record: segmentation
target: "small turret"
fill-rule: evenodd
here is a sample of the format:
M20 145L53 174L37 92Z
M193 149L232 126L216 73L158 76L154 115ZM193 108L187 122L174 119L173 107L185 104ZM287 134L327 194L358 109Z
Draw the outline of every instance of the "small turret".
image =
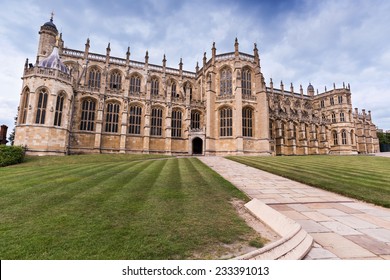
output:
M49 55L52 51L52 50L56 43L56 38L58 34L58 31L56 26L53 21L53 17L54 15L52 12L50 20L42 25L40 29L39 34L40 35L38 48L37 57L37 63Z
M315 91L313 85L312 86L310 82L307 88L307 95L312 96L314 96Z

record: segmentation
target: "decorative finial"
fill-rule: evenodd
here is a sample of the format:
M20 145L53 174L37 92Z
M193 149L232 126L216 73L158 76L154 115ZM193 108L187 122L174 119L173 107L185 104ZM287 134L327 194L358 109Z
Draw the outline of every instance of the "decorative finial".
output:
M53 12L52 10L51 15L50 21L53 22L53 18L55 14L54 15L54 10Z

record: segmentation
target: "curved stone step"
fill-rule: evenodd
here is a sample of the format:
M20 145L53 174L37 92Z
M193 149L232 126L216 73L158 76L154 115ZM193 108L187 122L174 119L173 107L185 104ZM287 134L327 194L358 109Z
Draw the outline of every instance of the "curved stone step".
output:
M310 250L313 244L313 239L299 224L270 207L264 203L257 199L253 199L245 205L245 206L253 215L266 224L282 237L282 238L259 249L235 258L236 259L254 260L261 259L269 260L282 259L291 260L302 259Z

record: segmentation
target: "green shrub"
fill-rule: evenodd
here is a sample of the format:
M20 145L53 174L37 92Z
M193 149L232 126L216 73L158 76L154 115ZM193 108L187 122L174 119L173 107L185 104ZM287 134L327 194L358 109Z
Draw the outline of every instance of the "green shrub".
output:
M23 148L19 146L12 146L0 145L0 167L2 167L6 166L23 162L25 154L25 152Z

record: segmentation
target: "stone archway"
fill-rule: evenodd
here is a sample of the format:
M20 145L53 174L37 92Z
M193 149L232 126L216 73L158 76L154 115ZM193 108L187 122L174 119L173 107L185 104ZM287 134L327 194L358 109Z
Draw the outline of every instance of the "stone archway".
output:
M197 137L192 140L192 154L195 155L202 155L203 153L203 140L201 138Z

